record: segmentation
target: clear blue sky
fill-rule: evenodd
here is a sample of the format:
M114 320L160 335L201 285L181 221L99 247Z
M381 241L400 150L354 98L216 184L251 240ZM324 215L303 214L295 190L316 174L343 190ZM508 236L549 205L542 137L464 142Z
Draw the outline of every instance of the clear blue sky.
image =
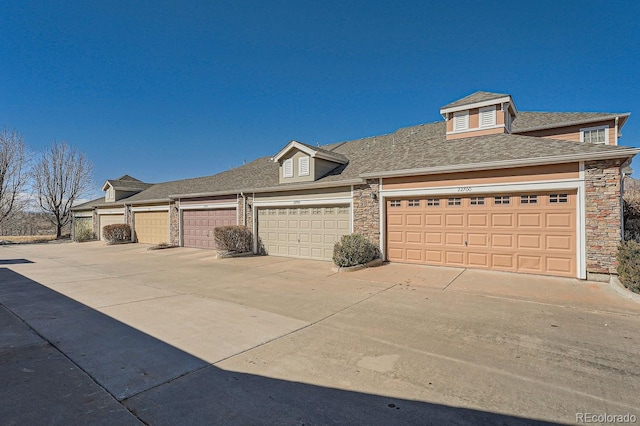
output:
M114 0L63 2L22 0L2 2L0 14L0 125L18 130L35 151L62 139L82 149L93 160L96 185L126 173L150 183L213 174L261 156L274 154L291 139L322 144L387 133L401 127L440 120L439 107L478 90L511 93L519 110L632 112L620 144L640 146L640 1L437 1L152 1ZM640 159L634 161L635 176L640 176Z

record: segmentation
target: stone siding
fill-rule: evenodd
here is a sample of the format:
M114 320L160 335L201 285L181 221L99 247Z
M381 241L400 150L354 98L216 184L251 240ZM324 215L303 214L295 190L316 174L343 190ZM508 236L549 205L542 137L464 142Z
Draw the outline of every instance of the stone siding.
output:
M92 225L94 237L95 239L99 239L99 229L98 212L97 208L94 208L92 214Z
M170 238L170 244L178 246L181 245L180 236L180 218L179 201L170 201L169 216Z
M353 187L353 228L354 232L363 235L376 245L380 245L380 232L379 183L378 179L368 179L364 185L357 185Z
M587 272L594 274L616 274L618 264L616 256L621 238L621 185L620 160L604 160L600 161L586 162L585 167L586 219L586 254Z

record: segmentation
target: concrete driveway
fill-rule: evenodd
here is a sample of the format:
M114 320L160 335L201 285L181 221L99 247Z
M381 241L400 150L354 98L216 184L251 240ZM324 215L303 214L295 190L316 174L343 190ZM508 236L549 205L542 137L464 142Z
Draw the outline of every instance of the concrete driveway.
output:
M144 245L109 246L95 243L0 246L0 416L5 424L372 424L529 424L533 422L579 423L587 415L640 415L636 398L640 391L640 304L624 299L606 284L565 279L457 269L393 264L347 274L333 274L330 263L271 257L257 257L216 260L212 251L178 248L149 252Z

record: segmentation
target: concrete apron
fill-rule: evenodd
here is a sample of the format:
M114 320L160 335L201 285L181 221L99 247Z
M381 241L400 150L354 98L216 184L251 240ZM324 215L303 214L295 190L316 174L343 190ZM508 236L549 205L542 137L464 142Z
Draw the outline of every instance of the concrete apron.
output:
M393 265L341 275L329 273L330 264L278 258L232 259L212 262L198 252L180 249L144 253L132 246L108 247L70 245L52 253L46 246L15 248L11 258L31 258L35 263L17 263L1 270L0 303L25 321L84 374L83 378L112 395L138 417L150 424L201 423L356 423L478 423L528 423L533 419L574 422L577 408L629 411L634 407L631 395L637 395L637 344L632 350L624 341L637 330L639 306L611 295L602 284L476 271ZM78 412L78 399L65 399L54 386L48 399L33 404L68 404ZM102 419L110 415L108 409L95 415ZM1 387L7 396L15 389Z

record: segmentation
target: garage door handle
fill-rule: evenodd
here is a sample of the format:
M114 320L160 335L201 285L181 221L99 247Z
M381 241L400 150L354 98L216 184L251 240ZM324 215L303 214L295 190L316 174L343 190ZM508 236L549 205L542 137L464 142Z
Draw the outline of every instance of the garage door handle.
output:
M465 246L468 246L468 241L465 240L464 242Z

